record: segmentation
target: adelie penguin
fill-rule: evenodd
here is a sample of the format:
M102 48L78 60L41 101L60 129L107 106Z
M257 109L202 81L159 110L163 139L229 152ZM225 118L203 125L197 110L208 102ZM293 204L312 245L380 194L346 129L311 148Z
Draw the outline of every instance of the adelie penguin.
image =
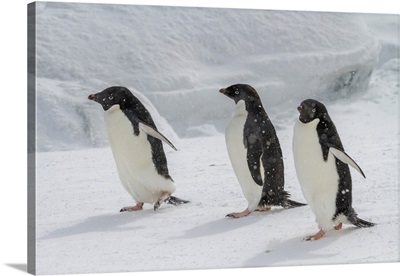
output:
M225 136L228 153L233 168L244 195L248 202L248 206L244 211L231 213L227 215L229 217L238 218L246 216L255 210L262 211L266 211L270 210L272 206L281 206L285 208L291 208L306 205L289 199L289 193L284 190L284 167L281 147L273 125L263 107L260 97L254 88L249 85L243 84L236 84L218 91L234 101L236 105L236 110L225 131Z
M99 103L103 108L105 112L105 117L106 127L110 145L117 168L118 174L123 186L136 202L135 206L121 208L121 212L126 211L138 211L143 209L144 203L154 204L154 210L158 209L161 203L165 202L171 204L176 205L189 202L170 195L175 191L176 187L174 182L168 171L167 160L164 151L162 141L176 150L173 144L163 135L158 131L154 122L150 114L146 108L126 87L110 87L98 93L89 95L89 99Z
M296 172L304 197L315 215L320 231L314 235L307 237L306 240L316 240L321 238L326 232L334 229L338 230L342 228L343 223L350 223L358 227L371 227L376 224L358 218L357 214L352 206L352 181L348 164L356 170L365 178L363 171L357 164L345 151L334 123L330 117L326 108L322 103L312 99L306 99L297 108L300 114L294 128L293 143L293 153Z

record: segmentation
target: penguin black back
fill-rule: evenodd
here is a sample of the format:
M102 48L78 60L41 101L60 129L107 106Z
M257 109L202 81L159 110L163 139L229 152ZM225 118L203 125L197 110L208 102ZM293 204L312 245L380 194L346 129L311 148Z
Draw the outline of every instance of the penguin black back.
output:
M325 161L327 160L330 147L334 147L344 152L344 148L340 139L339 135L333 122L330 117L326 108L322 103L312 99L307 99L302 102L298 108L298 110L300 113L299 120L303 123L309 123L315 119L319 119L319 122L317 126L317 131L319 139L323 154L323 157Z
M344 148L335 125L329 115L325 105L320 102L313 99L308 99L303 101L298 108L299 113L300 111L299 120L303 123L308 123L316 119L319 119L316 129L318 134L319 142L321 147L323 160L326 162L328 158L330 147L344 152ZM336 157L332 156L335 160L336 169L339 177L338 189L336 199L336 211L332 219L334 220L341 214L345 215L354 225L361 227L369 227L375 224L364 221L358 218L357 215L352 206L352 180L349 165L343 162ZM363 176L365 177L364 173L360 171Z
M119 107L132 124L133 130L133 135L139 136L140 132L139 123L142 123L152 128L157 132L157 128L149 112L143 104L132 93L128 88L119 86L113 86L103 90L103 91L89 96L89 99L95 101L101 105L106 112L109 109L114 105L119 105ZM153 162L158 173L168 179L172 179L168 171L167 161L161 140L156 138L151 135L147 135L147 139L151 146L152 156Z
M281 206L287 208L295 207L305 205L294 201L289 200L289 193L284 190L284 166L281 147L275 129L266 112L259 96L255 89L249 85L245 84L236 84L220 90L221 93L234 100L237 105L240 101L244 101L247 114L243 132L243 142L247 152L247 158L248 168L255 183L263 187L262 194L259 204L261 206ZM264 174L261 177L261 166L264 170Z

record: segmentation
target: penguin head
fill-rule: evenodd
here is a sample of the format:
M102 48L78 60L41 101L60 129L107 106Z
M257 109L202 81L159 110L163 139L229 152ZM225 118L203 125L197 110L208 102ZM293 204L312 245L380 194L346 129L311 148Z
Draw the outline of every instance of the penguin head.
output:
M325 119L329 118L328 115L326 107L320 102L312 99L309 99L302 101L300 105L296 108L300 112L299 119L302 123L307 123L311 122L315 119L325 120Z
M249 85L245 84L236 84L230 86L226 88L222 88L218 91L221 93L232 99L237 103L241 100L248 103L249 102L261 102L261 101L258 94L254 88Z
M98 93L92 94L88 96L88 99L94 101L98 103L103 107L104 111L106 111L114 105L120 105L121 110L126 103L129 98L132 97L132 93L126 88L124 87L114 86L112 87L106 88L106 89Z

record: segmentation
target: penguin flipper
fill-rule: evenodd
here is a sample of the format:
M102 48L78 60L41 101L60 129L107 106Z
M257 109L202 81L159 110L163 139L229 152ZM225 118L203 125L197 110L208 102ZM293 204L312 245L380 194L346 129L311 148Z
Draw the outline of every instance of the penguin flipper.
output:
M261 143L252 141L254 142L252 143L246 143L250 146L247 147L247 159L248 167L250 171L252 177L255 183L260 186L263 186L263 180L260 169L260 160L262 152Z
M176 152L177 151L176 147L163 135L154 128L142 122L139 122L139 128L143 131L148 135L152 136L162 141L163 141L173 148Z
M365 174L355 161L346 153L334 147L330 147L329 150L335 157L344 163L345 163L351 166L355 169L365 178L366 178Z
M176 151L177 151L176 147L163 135L157 130L156 130L155 126L152 126L147 123L144 122L140 119L137 116L133 111L129 109L127 109L123 110L124 113L131 122L134 127L134 131L135 135L139 135L139 129L143 131L148 135L152 136L166 143L170 146Z

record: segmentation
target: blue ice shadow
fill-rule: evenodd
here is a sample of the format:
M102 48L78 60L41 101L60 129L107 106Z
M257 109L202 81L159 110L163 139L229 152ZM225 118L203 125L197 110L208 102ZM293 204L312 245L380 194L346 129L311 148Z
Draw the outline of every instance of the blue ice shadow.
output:
M141 213L135 213L129 212L108 214L90 217L83 221L72 226L67 227L58 229L51 232L38 239L51 239L84 234L92 232L97 232L132 231L143 228L142 226L128 227L123 225L131 223L141 218L146 215L147 211L141 211Z
M265 247L265 251L248 260L244 263L244 267L263 267L284 265L282 261L290 260L293 265L303 265L302 260L311 260L324 259L338 254L336 253L321 253L321 249L327 247L344 235L350 234L350 233L359 228L354 227L332 232L331 232L319 240L313 241L305 241L304 237L298 237L283 241L273 240ZM321 263L325 263L322 260Z
M186 231L183 236L174 238L181 239L187 239L203 237L207 236L211 236L232 231L243 227L247 227L258 222L270 214L278 213L285 210L283 209L277 209L267 212L256 212L252 213L248 216L241 218L232 218L224 217L220 219L203 224L192 228Z

